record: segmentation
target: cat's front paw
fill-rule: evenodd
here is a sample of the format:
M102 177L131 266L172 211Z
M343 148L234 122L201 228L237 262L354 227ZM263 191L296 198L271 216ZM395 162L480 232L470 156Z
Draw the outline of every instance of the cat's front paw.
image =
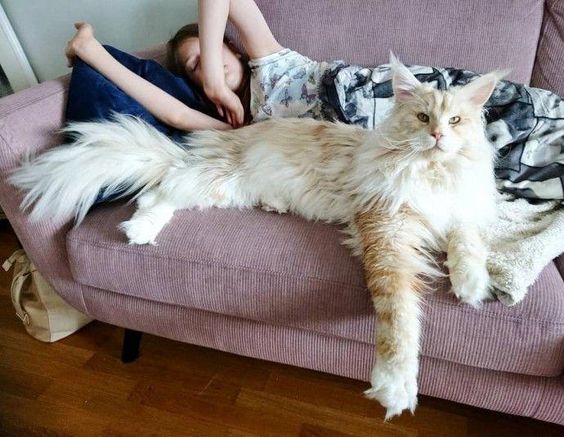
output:
M160 231L160 228L156 229L154 225L149 220L133 219L121 223L118 228L125 233L129 241L129 244L136 244L140 245L149 244L156 245L156 237Z
M371 383L372 387L364 392L365 396L370 399L377 400L386 409L385 422L396 415L400 415L405 410L410 410L413 415L417 402L417 367L412 369L387 363L383 360L378 360L373 368L371 376Z
M485 265L481 265L462 262L456 265L456 267L450 268L450 279L454 293L461 301L474 307L479 308L483 302L491 297L490 284L490 279L489 274Z

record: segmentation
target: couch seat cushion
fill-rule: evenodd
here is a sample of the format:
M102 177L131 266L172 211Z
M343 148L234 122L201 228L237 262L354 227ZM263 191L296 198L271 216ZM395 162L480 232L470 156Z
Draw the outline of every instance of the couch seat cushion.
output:
M82 224L68 233L67 244L72 274L79 283L134 297L307 330L367 343L373 342L374 322L372 306L364 283L361 265L340 243L341 235L335 226L309 222L291 215L279 215L256 210L239 211L235 210L179 211L159 235L157 246L128 246L125 236L117 230L117 225L131 216L134 209L131 205L116 204L93 209ZM497 302L488 303L479 311L458 303L448 291L448 281L435 283L435 292L426 298L422 354L472 366L533 375L554 376L561 374L563 365L562 346L564 327L564 283L555 266L550 264L521 304L508 308Z

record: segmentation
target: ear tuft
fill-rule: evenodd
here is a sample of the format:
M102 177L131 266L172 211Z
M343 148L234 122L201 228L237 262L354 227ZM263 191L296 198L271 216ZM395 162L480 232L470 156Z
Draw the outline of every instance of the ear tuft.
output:
M512 69L505 69L501 70L495 70L489 73L493 75L500 81L504 79L511 73Z
M401 63L397 57L395 55L392 50L390 50L389 55L389 64L393 67Z
M406 66L399 61L392 51L390 51L390 65L392 72L392 86L395 97L397 101L401 101L412 96L415 89L421 84Z

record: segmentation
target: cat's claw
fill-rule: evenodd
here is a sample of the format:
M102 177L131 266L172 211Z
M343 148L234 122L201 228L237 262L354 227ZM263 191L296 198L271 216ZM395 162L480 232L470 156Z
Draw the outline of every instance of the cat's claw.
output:
M376 364L373 369L371 377L371 381L372 387L364 392L365 396L370 399L377 400L382 406L386 408L386 414L384 420L387 421L397 415L401 415L404 410L409 410L413 414L417 404L417 371L414 372L407 369L401 369L382 362Z

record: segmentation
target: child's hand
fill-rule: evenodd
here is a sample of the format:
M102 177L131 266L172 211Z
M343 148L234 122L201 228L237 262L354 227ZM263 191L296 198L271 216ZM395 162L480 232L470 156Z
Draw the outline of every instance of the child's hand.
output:
M218 112L221 117L225 117L226 121L234 128L240 127L244 121L244 111L242 103L237 95L224 84L222 87L213 89L205 88L206 95L216 106Z
M88 23L82 22L78 22L73 25L78 30L74 36L67 44L65 51L65 55L67 59L67 66L72 67L75 58L80 55L83 50L93 41L96 41L94 35L94 30L92 26Z

